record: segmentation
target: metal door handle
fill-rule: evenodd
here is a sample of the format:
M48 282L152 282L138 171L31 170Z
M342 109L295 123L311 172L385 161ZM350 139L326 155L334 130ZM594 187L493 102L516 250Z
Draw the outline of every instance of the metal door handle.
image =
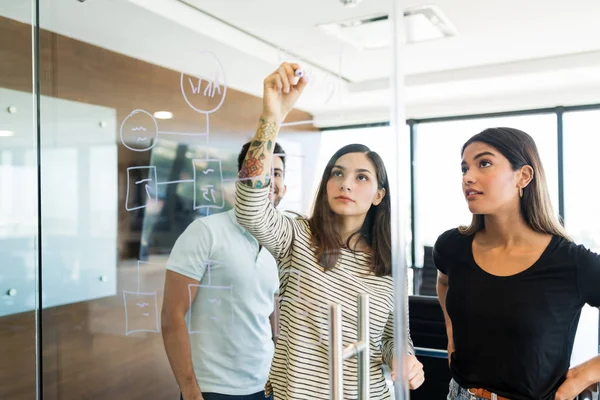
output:
M369 400L370 378L370 360L369 307L369 294L359 294L357 299L358 305L358 341L343 347L342 340L342 327L341 318L342 310L340 305L335 303L330 305L329 312L329 363L330 385L330 400L343 400L343 361L355 357L358 359L358 400Z

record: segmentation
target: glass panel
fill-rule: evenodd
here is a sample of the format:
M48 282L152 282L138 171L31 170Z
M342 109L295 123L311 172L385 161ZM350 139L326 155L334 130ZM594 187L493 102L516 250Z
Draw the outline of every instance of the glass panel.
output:
M352 9L337 2L302 7L314 11L291 19L288 9L296 3L267 1L237 2L190 0L155 2L139 0L105 2L65 1L41 2L42 134L42 221L44 358L43 393L45 399L78 398L109 399L177 399L180 393L170 362L176 367L180 384L196 379L202 390L238 394L263 390L273 353L269 316L279 302L282 347L300 342L294 350L312 352L319 367L319 389L304 381L305 390L325 390L329 379L323 341L327 336L328 301L343 303L344 344L356 338L356 296L365 289L354 282L347 289L321 271L311 255L311 270L296 262L277 269L275 262L250 234L235 222L236 187L241 146L253 137L262 111L263 80L283 62L299 62L309 83L293 111L284 119L278 141L284 149L286 191L278 209L309 216L326 161L342 145L362 141L380 149L395 193L399 157L408 160L408 145L399 146L397 127L349 135L330 144L318 128L390 118L391 91L368 85L353 87L353 82L388 81L392 73L391 21L383 19L373 33L385 42L382 48L362 49L314 25L326 20L341 21L357 16ZM387 336L393 331L391 277L374 278L372 331L380 339L389 320ZM389 14L393 0L387 0L361 9L361 13ZM383 374L372 368L372 391L388 391ZM409 209L408 185L394 201ZM308 338L286 336L306 325ZM372 359L381 362L381 346L377 342ZM297 380L316 373L305 366ZM392 355L392 345L385 347L387 363Z
M424 246L433 246L438 236L444 231L463 224L469 224L471 217L462 192L461 181L461 147L470 137L489 127L505 126L520 129L531 135L535 141L545 170L554 211L558 214L558 163L556 127L556 116L552 114L488 118L419 124L417 128L415 157L416 179L415 185L416 197L416 223L417 265L423 265Z
M36 398L36 361L37 343L36 314L38 307L37 289L38 285L38 229L37 206L38 193L36 140L36 98L34 93L32 48L34 39L32 25L35 20L33 1L22 1L16 2L0 1L0 39L0 99L0 345L0 399L26 400Z

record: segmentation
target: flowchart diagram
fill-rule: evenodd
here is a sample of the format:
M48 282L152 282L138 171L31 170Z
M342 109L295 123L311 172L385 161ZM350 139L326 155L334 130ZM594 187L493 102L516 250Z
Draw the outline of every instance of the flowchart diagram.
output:
M125 330L126 336L138 332L160 332L160 326L158 304L157 295L156 291L150 292L144 292L140 290L140 271L141 265L149 265L150 263L138 260L137 263L137 291L123 291L123 297L125 309Z
M140 152L151 151L163 135L181 135L205 138L208 146L210 137L210 115L218 110L225 101L227 88L223 66L214 54L206 51L201 54L208 66L204 66L203 70L210 70L208 74L192 76L181 72L180 83L181 93L185 101L205 122L204 129L198 132L177 132L161 130L158 122L150 112L140 109L133 110L123 121L120 127L120 136L122 144L131 151ZM155 165L127 167L127 188L125 206L127 212L146 208L158 202L158 186L182 183L190 183L194 184L193 210L205 209L208 216L210 209L222 209L226 205L222 188L224 182L221 161L209 157L208 150L205 158L192 160L193 168L193 178L184 180L159 181ZM122 291L125 309L125 330L127 335L138 332L160 332L157 291L143 291L140 287L140 267L149 263L137 260L137 291ZM223 317L228 312L220 306L231 302L225 302L223 296L231 296L232 286L211 286L211 265L219 261L207 261L208 285L193 285L210 294L209 298L215 312L206 316L202 315L198 322L189 317L193 315L191 289L189 287L190 299L190 308L188 324L189 334L205 333L202 327ZM133 196L133 190L142 192L146 196ZM230 309L229 314L233 317Z
M210 260L206 264L206 273L207 275L206 284L192 284L188 286L190 306L187 319L188 330L189 334L202 334L211 335L216 331L210 329L212 324L219 324L226 327L224 331L232 331L234 317L232 305L233 301L233 286L213 285L211 274L211 268L219 262ZM200 296L200 302L208 305L208 311L198 312L194 308L192 298L192 288L197 288L197 296Z
M178 132L162 130L159 123L150 112L142 109L134 109L123 121L120 126L120 139L124 146L131 151L140 152L152 151L162 136L175 135L191 136L205 139L208 146L210 139L210 115L219 110L226 98L227 88L223 66L215 55L206 51L201 53L209 68L202 68L209 73L192 76L181 72L180 88L183 98L190 108L198 113L203 129L196 132ZM186 183L193 184L193 210L203 209L208 216L211 210L222 210L226 204L222 186L227 182L234 182L239 179L224 179L221 160L209 158L208 147L206 157L191 160L193 175L191 179L167 181L159 181L156 166L136 166L127 168L127 187L125 207L128 212L147 208L158 203L159 186ZM228 324L233 322L232 297L234 288L230 285L213 285L211 278L211 269L220 261L208 260L206 267L206 284L190 285L188 289L190 306L187 318L188 330L190 334L209 334L208 326L212 323ZM123 298L125 309L125 334L129 335L138 332L160 332L160 328L157 291L144 290L140 286L140 269L149 263L137 260L137 290L123 290ZM324 88L325 101L329 103L339 93L340 75L328 78L309 69L307 73L311 78L313 84L317 83ZM296 286L285 291L291 295L276 299L283 304L290 302L303 304L308 302L300 296L300 271L287 272ZM210 305L211 313L194 313L192 290L194 286ZM311 317L307 312L301 312L296 318L303 319L312 318L323 322L319 335L318 343L326 339L326 314ZM281 124L285 126L307 124L312 122L308 120ZM280 53L281 57L288 56L288 53ZM290 155L274 154L280 156L290 157ZM300 308L311 309L308 305Z

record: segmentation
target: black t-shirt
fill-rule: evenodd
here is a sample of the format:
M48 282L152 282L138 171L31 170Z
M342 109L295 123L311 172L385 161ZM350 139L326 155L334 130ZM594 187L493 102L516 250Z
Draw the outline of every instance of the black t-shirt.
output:
M529 269L505 278L487 273L476 264L472 251L473 236L465 236L455 228L442 234L435 244L433 254L435 266L450 279L446 302L447 311L452 321L455 350L451 358L452 377L462 386L468 388L484 388L505 397L516 400L553 400L569 369L572 349L582 307L586 303L596 307L600 307L600 256L559 236L554 236L542 255Z

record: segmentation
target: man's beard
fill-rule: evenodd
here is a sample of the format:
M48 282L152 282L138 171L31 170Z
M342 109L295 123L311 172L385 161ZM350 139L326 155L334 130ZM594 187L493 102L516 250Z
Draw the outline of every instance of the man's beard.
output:
M281 201L282 199L282 198L277 192L273 192L273 190L270 194L271 198L271 201L274 207L277 207Z

